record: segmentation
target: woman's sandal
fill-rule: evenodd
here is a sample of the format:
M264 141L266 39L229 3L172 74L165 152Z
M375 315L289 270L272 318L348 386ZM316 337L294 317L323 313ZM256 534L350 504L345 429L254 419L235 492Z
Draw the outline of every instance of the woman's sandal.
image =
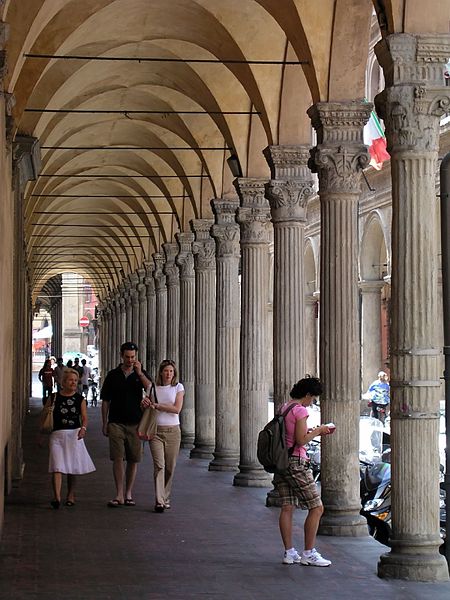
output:
M70 507L71 507L75 506L75 502L70 500L66 500L65 502L65 506Z
M136 505L135 501L131 498L126 498L124 501L124 505L127 506L134 506Z
M60 501L56 500L54 500L50 502L51 507L56 510L60 508Z
M112 500L110 500L107 504L107 506L112 508L124 506L124 503L123 503L116 499Z

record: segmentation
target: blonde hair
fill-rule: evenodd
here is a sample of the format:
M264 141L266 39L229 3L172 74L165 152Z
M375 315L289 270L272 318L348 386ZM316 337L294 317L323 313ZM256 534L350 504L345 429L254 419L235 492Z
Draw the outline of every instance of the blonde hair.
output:
M76 378L79 379L79 372L76 370L71 368L65 367L63 370L61 379L61 383L62 385L69 375L74 374L78 377Z
M173 367L174 371L174 375L171 382L170 386L175 386L179 383L178 372L176 365L174 361L167 359L162 361L158 369L158 373L156 379L156 385L163 386L162 373L165 367L169 366Z

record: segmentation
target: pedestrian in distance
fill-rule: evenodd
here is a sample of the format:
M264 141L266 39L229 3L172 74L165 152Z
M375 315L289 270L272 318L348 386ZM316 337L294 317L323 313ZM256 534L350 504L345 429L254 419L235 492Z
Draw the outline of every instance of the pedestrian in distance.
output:
M137 427L142 416L141 404L143 396L143 391L150 387L151 381L137 358L138 346L132 342L127 342L121 345L121 364L107 374L101 390L102 408L103 434L109 438L110 458L113 463L113 473L116 489L116 497L108 502L108 506L112 508L123 506L136 506L132 493L138 464L141 460L142 454L141 443L137 435ZM124 459L127 463L124 475Z
M85 398L87 403L88 398L89 386L89 380L91 376L91 369L87 364L87 363L86 359L82 359L81 362L82 369L83 369L81 377L82 391L82 393Z
M298 563L309 566L325 567L331 565L331 561L322 557L315 547L317 531L323 511L323 507L319 492L311 471L305 446L315 437L329 434L334 431L334 425L321 425L313 430L307 429L308 409L322 392L322 385L319 379L312 377L307 377L297 382L292 388L289 401L280 407L280 414L285 412L294 403L294 407L285 416L285 438L286 446L290 451L289 466L286 474L275 474L273 482L280 499L281 510L279 520L279 527L285 550L282 562L286 564L293 564ZM304 549L300 554L293 545L293 516L296 505L309 511L304 523Z
M67 493L65 505L72 508L75 504L75 490L76 476L89 473L95 471L95 467L86 448L84 441L87 430L88 419L85 399L77 393L77 388L79 376L77 371L65 367L61 382L61 390L54 395L53 420L53 429L49 439L49 471L52 475L52 484L54 497L50 504L53 509L59 509L61 504L61 496L63 475L67 474ZM50 406L53 400L52 396L47 399L46 406Z
M171 493L175 469L181 441L181 435L179 415L182 409L184 397L184 386L179 382L177 368L173 360L163 360L159 366L155 389L156 396L145 397L142 401L142 409L149 408L157 411L157 429L156 436L149 441L154 467L155 505L155 512L161 513L171 507Z
M53 383L54 373L51 367L51 362L49 358L45 360L43 367L40 370L38 374L38 378L42 383L43 394L42 395L42 404L45 405L48 398L52 394L53 388Z
M56 365L54 369L54 379L58 393L61 389L62 379L62 377L65 367L63 363L63 359L62 357L58 357L56 361Z

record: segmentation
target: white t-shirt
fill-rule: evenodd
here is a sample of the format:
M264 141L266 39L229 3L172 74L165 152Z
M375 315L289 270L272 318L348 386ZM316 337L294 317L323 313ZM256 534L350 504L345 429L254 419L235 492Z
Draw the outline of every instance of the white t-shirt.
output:
M174 386L170 385L164 386L155 386L158 403L163 405L167 404L175 405L176 395L180 392L184 392L184 388L183 384L179 383ZM175 426L180 424L179 414L162 411L157 410L157 425L164 426Z
M79 382L83 385L87 385L89 384L89 380L91 373L91 369L89 366L85 365L84 367L83 365L83 373L81 377L81 382Z

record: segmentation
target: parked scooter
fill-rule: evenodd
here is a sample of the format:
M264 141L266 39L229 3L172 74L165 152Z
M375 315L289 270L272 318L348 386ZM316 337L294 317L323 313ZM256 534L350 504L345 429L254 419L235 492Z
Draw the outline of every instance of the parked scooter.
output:
M366 519L368 524L369 532L375 539L386 546L390 546L390 539L392 535L391 514L391 471L389 462L384 462L390 460L390 451L383 454L383 462L372 465L368 465L361 474L361 479L360 486L362 507L361 513ZM440 535L443 542L440 548L440 553L445 555L446 533L446 518L445 491L441 482L440 493ZM444 469L441 466L441 475Z

